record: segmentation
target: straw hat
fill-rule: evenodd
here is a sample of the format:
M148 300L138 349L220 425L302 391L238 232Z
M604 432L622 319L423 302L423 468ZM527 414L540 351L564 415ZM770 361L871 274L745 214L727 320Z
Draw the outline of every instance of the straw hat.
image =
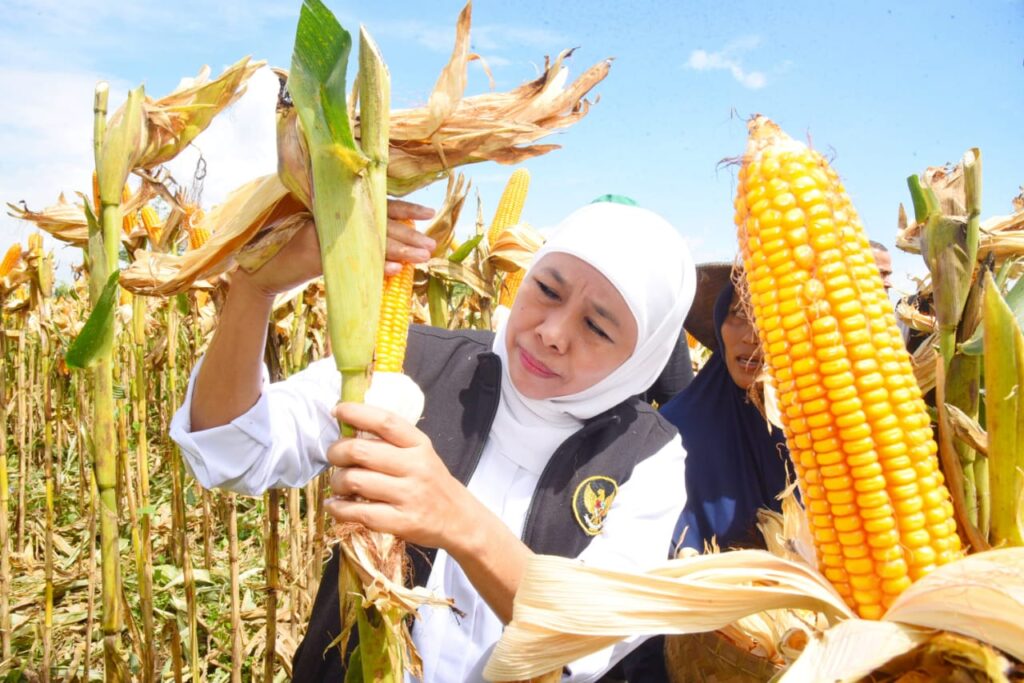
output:
M710 262L696 265L697 281L696 290L693 302L684 323L684 328L704 346L713 350L718 350L717 336L714 327L714 305L722 289L730 282L733 266L733 262Z

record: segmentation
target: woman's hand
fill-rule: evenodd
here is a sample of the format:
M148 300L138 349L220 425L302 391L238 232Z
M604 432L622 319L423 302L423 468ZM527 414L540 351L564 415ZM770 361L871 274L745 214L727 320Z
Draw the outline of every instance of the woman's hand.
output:
M342 438L327 450L327 460L337 468L331 476L331 486L334 496L324 506L337 522L358 522L373 530L393 534L415 544L449 550L469 538L469 530L461 528L464 521L473 519L482 505L449 472L433 448L430 439L420 430L394 413L364 404L344 403L335 408L335 416L358 430L378 435L380 440L369 438Z
M234 282L241 282L260 295L270 298L281 292L287 291L322 274L319 244L314 224L310 223L298 231L286 245L262 267L252 274L239 270L232 277ZM400 200L388 200L388 232L386 253L385 274L393 274L399 271L403 263L423 263L429 259L436 245L434 240L417 231L407 222L428 219L433 216L433 209L417 204Z

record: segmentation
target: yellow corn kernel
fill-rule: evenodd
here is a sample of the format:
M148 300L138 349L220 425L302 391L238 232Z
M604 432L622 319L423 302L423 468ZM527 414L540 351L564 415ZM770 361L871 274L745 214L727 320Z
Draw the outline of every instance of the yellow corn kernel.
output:
M530 175L526 168L520 167L513 172L502 193L488 233L488 245L493 248L502 231L518 223L520 219L530 183Z

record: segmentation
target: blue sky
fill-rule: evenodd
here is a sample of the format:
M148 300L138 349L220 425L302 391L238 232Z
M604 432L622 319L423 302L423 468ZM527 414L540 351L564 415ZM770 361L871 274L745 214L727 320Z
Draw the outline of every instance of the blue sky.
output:
M615 57L610 76L594 90L601 100L584 120L552 140L564 148L527 164L534 178L523 218L538 227L550 226L570 210L607 191L625 194L666 216L687 237L697 261L732 258L735 248L732 207L736 171L719 163L744 151L747 117L760 112L832 157L872 238L893 245L898 204L907 201L905 177L928 166L957 161L968 147L981 147L984 167L984 216L1010 213L1010 200L1024 181L1024 0L904 2L552 2L479 0L474 6L473 49L488 61L500 91L534 77L544 58L570 46L579 48L570 62L571 76L604 57ZM54 201L58 193L86 189L91 165L91 90L98 79L112 83L112 103L120 103L127 88L142 82L153 97L163 95L206 63L216 72L246 54L287 68L300 2L256 0L99 3L80 0L0 0L0 79L8 88L0 115L0 194L5 201L26 199L34 209ZM331 0L327 3L350 30L363 22L378 41L391 71L395 107L423 104L449 54L460 1L350 3ZM272 78L265 73L253 82L248 96L197 141L209 164L204 199L216 203L231 188L274 167ZM488 220L510 168L489 164L469 167L466 172L480 192ZM16 220L0 217L1 245L27 233ZM485 91L488 83L479 66L471 65L468 95ZM922 272L919 257L896 254L896 272ZM439 187L412 196L428 205L438 201ZM194 155L175 165L178 177L187 177ZM57 251L64 264L77 260L73 249ZM906 277L896 276L896 288L913 288ZM470 230L471 206L460 230Z

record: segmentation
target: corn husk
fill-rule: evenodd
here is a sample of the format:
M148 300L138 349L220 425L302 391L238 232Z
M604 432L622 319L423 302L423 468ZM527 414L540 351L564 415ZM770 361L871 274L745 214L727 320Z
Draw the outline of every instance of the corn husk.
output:
M585 566L571 560L538 555L530 561L517 594L512 618L484 673L491 680L522 680L550 671L632 635L687 633L721 628L738 619L768 609L791 608L820 610L832 623L844 622L839 631L834 624L809 652L812 662L802 665L803 655L793 666L818 672L818 660L847 665L848 650L855 647L869 671L924 642L917 635L920 630L946 631L974 638L1014 657L1024 658L1024 548L1007 548L977 553L938 568L902 593L883 618L886 627L856 619L825 579L802 563L789 562L763 551L745 550L679 559L644 572L620 572ZM889 645L870 648L857 634L880 634ZM787 680L834 680L812 676Z
M545 242L545 238L535 229L527 223L522 222L504 229L498 236L486 259L489 265L496 270L506 272L513 272L530 267L535 254Z
M516 595L513 616L484 671L487 679L499 681L522 680L561 668L564 664L600 650L632 635L695 633L723 628L739 619L769 609L785 608L808 609L822 612L830 621L854 616L826 579L804 564L781 559L765 551L739 550L672 560L644 572L619 571L582 565L574 560L538 555L530 560Z
M25 202L7 204L9 216L33 223L41 230L61 241L79 247L85 247L88 242L88 227L82 203L73 203L68 201L64 193L60 193L56 203L39 211L31 211ZM125 215L132 215L139 210L154 196L155 192L149 184L142 183L122 206ZM127 244L129 240L138 236L139 227L131 234L123 236L122 241ZM83 194L78 194L82 202L88 201Z

